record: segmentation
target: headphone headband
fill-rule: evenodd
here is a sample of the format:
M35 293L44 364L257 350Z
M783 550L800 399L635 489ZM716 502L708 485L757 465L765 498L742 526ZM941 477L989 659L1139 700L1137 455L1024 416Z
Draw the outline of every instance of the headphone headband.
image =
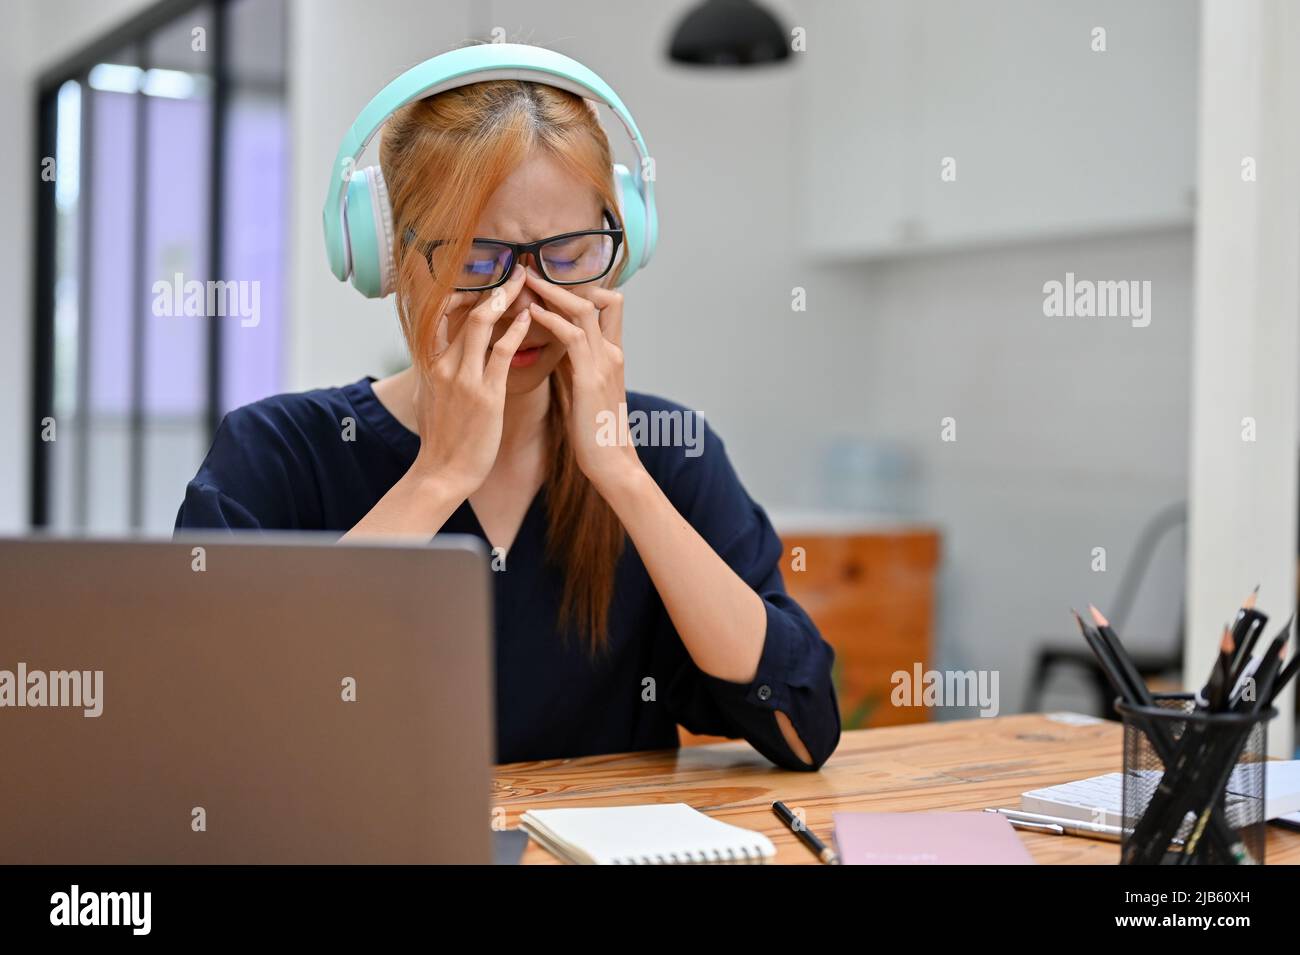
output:
M525 44L491 43L462 48L436 56L405 71L382 89L368 102L348 131L339 148L332 170L323 212L325 238L331 271L341 280L346 280L352 269L350 244L345 234L347 186L359 157L393 112L409 103L457 87L490 80L515 79L550 85L606 104L618 117L634 145L644 169L650 154L631 114L611 87L586 66L557 52ZM653 180L640 175L639 189L644 205L648 233L640 265L645 265L655 245L657 227Z

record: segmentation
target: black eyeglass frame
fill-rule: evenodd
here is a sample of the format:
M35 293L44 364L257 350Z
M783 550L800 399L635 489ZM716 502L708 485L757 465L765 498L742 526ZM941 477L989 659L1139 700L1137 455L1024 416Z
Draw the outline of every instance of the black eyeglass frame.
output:
M588 284L604 277L610 272L618 258L618 252L624 238L624 230L619 228L581 230L560 234L529 243L514 243L503 240L477 237L471 240L472 244L497 246L510 249L510 258L499 279L488 285L469 287L454 286L455 291L482 292L498 288L509 280L515 265L524 254L531 254L542 277L552 284L567 286ZM539 252L542 247L553 242L589 235L609 236L612 240L609 262L598 275L578 281L561 281L553 279L547 274ZM447 242L440 240L416 245L422 251L431 271L433 250ZM408 245L415 239L413 232L407 231ZM614 222L611 213L605 211L604 216L607 221Z

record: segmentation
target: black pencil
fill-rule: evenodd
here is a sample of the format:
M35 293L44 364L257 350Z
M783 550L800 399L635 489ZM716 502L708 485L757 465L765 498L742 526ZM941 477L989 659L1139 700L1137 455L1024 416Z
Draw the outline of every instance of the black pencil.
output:
M1134 697L1132 691L1127 685L1118 663L1114 658L1108 646L1096 629L1089 626L1076 611L1070 609L1083 636L1096 657L1107 680L1118 697L1130 703L1138 702Z
M1300 665L1300 650L1292 655L1291 659L1281 671L1277 679L1274 684L1272 697L1269 701L1270 706L1275 698L1284 690L1286 685L1295 675Z
M1258 584L1242 603L1232 625L1232 632L1235 650L1229 670L1229 690L1234 685L1242 670L1250 658L1256 643L1268 620L1268 616L1255 608L1259 589Z
M1211 710L1218 711L1225 709L1232 689L1230 682L1234 647L1232 633L1226 624L1223 631L1219 650L1210 677L1202 691L1206 704Z
M1280 662L1283 657L1292 621L1288 620L1287 624L1269 645L1262 655L1260 664L1253 677L1253 700L1266 707L1271 699L1271 686L1278 676L1281 668ZM1245 696L1245 686L1238 700L1238 705ZM1265 686L1265 679L1269 681ZM1267 664L1269 669L1265 670Z
M1118 636L1102 613L1093 605L1089 603L1089 611L1097 625L1096 632L1107 648L1123 683L1128 689L1125 698L1140 705L1149 706L1155 703L1144 681L1123 646Z

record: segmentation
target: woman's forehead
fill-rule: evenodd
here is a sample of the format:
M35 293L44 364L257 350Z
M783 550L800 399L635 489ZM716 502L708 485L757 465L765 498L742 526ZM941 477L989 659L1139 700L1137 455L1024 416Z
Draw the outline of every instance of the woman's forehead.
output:
M602 198L590 184L574 175L555 159L540 153L529 157L514 170L490 197L479 220L476 234L513 241L529 241L566 232L601 227Z

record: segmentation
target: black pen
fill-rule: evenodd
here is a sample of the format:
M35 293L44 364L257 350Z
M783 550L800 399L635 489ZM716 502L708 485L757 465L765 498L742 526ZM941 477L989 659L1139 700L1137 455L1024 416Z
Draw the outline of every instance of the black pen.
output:
M839 858L835 851L827 846L807 828L805 824L782 801L777 801L772 804L773 811L810 850L824 863L833 865L840 864Z

